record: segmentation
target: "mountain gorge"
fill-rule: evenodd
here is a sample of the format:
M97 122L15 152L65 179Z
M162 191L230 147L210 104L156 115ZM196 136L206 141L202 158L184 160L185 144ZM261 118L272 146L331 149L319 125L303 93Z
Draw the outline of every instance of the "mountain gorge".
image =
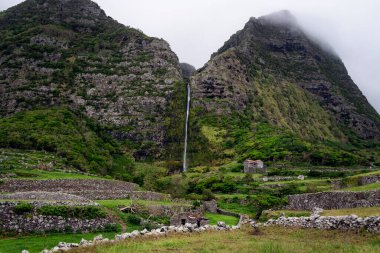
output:
M178 58L165 40L150 37L135 29L124 26L106 15L97 4L89 0L29 0L0 13L0 146L6 148L47 150L65 158L67 163L79 169L111 174L127 169L132 159L150 161L169 161L179 170L182 158L186 105L186 83L191 85L191 102L189 144L190 165L222 164L251 157L271 161L302 162L333 165L367 164L374 159L362 155L361 150L374 146L380 139L380 117L350 78L341 60L333 53L323 48L304 33L290 13L282 12L259 18L251 18L244 28L231 37L211 58L205 66L197 71L189 64L180 64Z

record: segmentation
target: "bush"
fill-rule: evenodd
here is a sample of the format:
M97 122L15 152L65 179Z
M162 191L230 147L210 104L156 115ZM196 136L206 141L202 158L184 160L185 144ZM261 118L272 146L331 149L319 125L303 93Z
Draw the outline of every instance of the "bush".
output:
M104 218L107 216L105 212L100 208L95 206L53 206L47 205L41 207L37 209L37 213L41 215L54 216L59 216L67 218L76 218L87 219Z
M215 195L213 194L211 190L207 189L206 188L203 192L202 197L204 201L207 201L215 199Z
M141 218L139 216L132 214L130 214L129 216L128 214L127 221L130 223L134 225L139 225L141 222Z
M20 215L31 212L33 209L33 205L29 203L20 203L22 204L18 204L13 208L15 209L13 209L16 214Z

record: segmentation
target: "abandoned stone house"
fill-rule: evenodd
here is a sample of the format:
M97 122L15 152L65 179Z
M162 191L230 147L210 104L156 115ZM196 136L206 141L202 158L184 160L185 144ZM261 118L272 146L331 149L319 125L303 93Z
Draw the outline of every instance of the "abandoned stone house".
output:
M264 165L263 161L259 160L254 160L246 159L243 164L244 166L244 173L253 173L264 174L266 173L266 169Z
M201 213L191 212L184 212L186 213L182 213L172 216L170 219L170 225L175 226L179 226L187 224L185 223L196 224L198 227L203 226L209 224L209 220L202 215Z

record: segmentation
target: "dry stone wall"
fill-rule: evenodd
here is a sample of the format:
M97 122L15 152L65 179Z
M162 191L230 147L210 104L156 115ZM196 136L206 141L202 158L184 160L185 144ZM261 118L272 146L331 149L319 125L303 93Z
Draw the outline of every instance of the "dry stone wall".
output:
M0 186L0 192L11 192L9 193L18 192L32 192L36 191L53 192L57 194L64 193L81 197L93 200L116 199L136 199L156 201L162 201L170 199L170 195L155 192L143 191L138 191L139 188L137 184L127 182L111 180L83 180L71 179L49 180L14 180L5 180Z
M77 191L79 192L84 190L87 191L112 191L116 190L133 191L138 189L138 185L133 183L111 180L95 180L89 179L85 180L81 179L68 179L46 180L4 180L2 185L0 183L0 192L17 192L38 191L57 192L61 191L64 192Z
M33 212L21 215L14 212L14 207L19 203L13 202L0 202L0 232L32 233L33 232L63 232L67 231L74 232L80 231L85 232L103 230L110 225L115 225L109 217L103 218L89 219L71 218L67 218L56 216L38 215L34 209L42 204L39 202L31 202L34 208ZM65 203L56 203L54 204L67 205L70 203Z
M137 199L141 200L160 201L168 200L171 197L168 195L155 192L143 191L135 191L113 190L108 190L88 191L84 190L82 191L67 191L71 194L84 197L90 199L96 200L115 199Z
M20 192L8 194L2 194L0 195L0 199L7 200L23 200L40 201L44 202L49 201L69 201L70 203L83 204L93 205L97 205L98 204L88 199L82 197L64 193L58 192L59 193L51 192L38 192L32 191L34 192Z
M327 192L304 194L290 195L288 198L288 204L286 208L292 210L311 210L316 207L327 209L339 209L348 208L365 207L380 206L380 189L375 191L355 192Z
M364 229L372 233L380 234L380 216L374 216L363 218L359 217L355 215L345 216L323 216L315 215L310 217L280 217L279 219L275 220L270 219L269 221L264 224L264 226L275 225L279 225L287 227L293 227L312 228L329 230L333 229L346 230L360 230Z

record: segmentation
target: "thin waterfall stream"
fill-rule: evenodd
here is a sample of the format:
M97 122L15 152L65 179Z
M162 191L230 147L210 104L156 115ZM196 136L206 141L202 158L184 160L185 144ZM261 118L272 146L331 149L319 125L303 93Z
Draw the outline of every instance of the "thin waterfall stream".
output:
M188 139L189 117L190 106L191 94L191 88L189 83L187 86L187 105L186 112L185 131L185 138L184 142L183 161L183 171L186 172L188 168L187 159L187 155Z

